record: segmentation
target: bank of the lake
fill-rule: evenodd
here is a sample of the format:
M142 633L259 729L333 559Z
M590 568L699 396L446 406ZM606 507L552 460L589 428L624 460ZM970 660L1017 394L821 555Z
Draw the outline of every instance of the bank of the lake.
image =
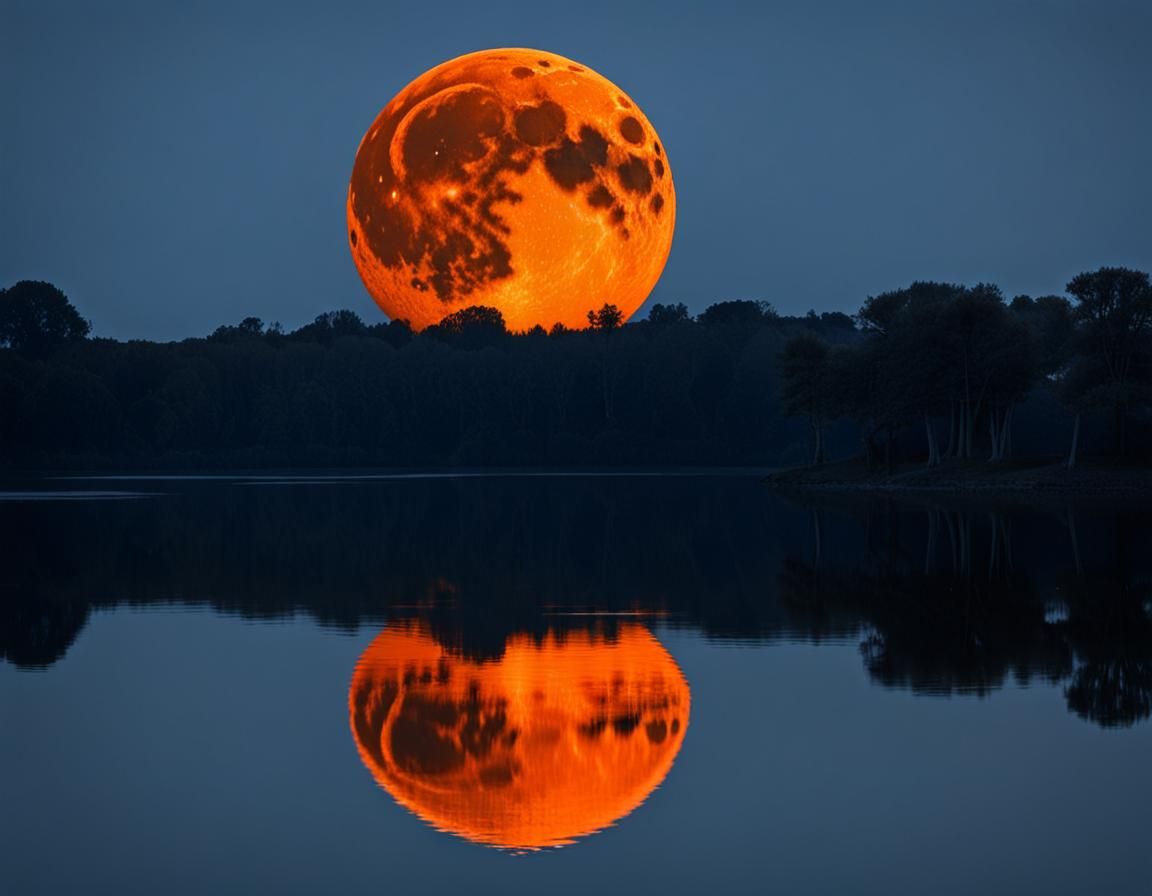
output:
M1083 463L1070 470L1064 462L1044 461L1014 461L995 464L969 461L947 461L931 468L922 463L869 467L861 458L818 466L788 469L770 473L763 481L771 487L830 490L885 492L946 492L995 494L1052 492L1088 495L1113 495L1152 494L1152 468L1145 466L1111 464L1098 462Z

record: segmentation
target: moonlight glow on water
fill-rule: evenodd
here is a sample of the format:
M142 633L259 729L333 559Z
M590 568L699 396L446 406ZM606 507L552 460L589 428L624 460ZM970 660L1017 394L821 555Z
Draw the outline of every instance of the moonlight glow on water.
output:
M689 686L671 656L645 627L628 623L613 638L582 631L537 640L528 635L512 635L499 660L471 661L439 645L429 634L414 628L385 630L361 656L349 693L351 726L362 759L377 780L397 801L436 827L488 845L524 849L563 845L606 827L638 807L666 776L683 742L689 719Z

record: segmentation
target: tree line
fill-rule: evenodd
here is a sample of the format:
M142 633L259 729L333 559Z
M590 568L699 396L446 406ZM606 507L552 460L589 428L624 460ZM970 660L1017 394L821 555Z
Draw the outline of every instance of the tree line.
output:
M868 465L892 461L892 446L916 428L923 434L920 455L930 467L949 459L1003 461L1013 454L1014 419L1023 402L1043 391L1063 409L1069 425L1062 445L1052 444L1047 453L1056 456L1063 446L1069 468L1079 461L1081 421L1089 412L1110 416L1113 457L1129 457L1132 424L1142 425L1140 454L1147 455L1147 423L1152 404L1152 288L1145 272L1108 267L1075 276L1066 287L1068 296L1017 296L1007 303L997 286L922 282L867 298L856 316L860 339L835 347L815 334L798 334L788 340L781 354L785 411L807 419L811 432L811 464L824 462L823 430L828 421L849 418L858 425Z
M996 287L921 283L866 299L856 316L835 312L782 315L764 301L723 301L693 317L682 304L654 306L646 319L627 323L611 303L588 311L588 328L509 333L498 310L468 307L417 334L402 320L368 324L350 310L328 312L294 331L250 317L202 337L167 343L92 337L91 326L60 290L48 283L24 280L0 292L0 464L12 468L186 468L298 466L563 465L786 465L863 453L870 463L1010 456L1021 413L1028 418L1031 453L1078 455L1083 416L1088 447L1098 453L1105 412L1115 455L1147 456L1152 295L1146 273L1108 268L1073 279L1065 296L1003 298Z

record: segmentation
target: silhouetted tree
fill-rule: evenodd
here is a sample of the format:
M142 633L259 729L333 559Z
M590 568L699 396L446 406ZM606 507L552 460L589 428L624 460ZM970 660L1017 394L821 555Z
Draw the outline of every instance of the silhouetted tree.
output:
M655 326L664 326L686 322L692 320L685 304L666 305L657 303L652 306L647 319L649 323Z
M262 339L265 334L264 323L257 317L247 317L235 326L222 326L216 329L210 338L214 341L232 341L250 339Z
M928 464L933 467L947 457L974 458L978 428L983 421L988 425L989 460L997 462L1011 453L1012 422L1017 405L1031 389L1038 374L1036 355L1026 324L1008 310L997 287L985 283L972 287L919 281L906 288L868 298L857 316L867 340L869 366L859 371L870 383L867 405L870 419L884 418L891 442L893 431L921 421L926 435ZM948 424L948 442L942 448L937 432L938 418L945 417Z
M859 325L866 333L887 334L905 320L909 314L952 299L963 288L955 285L928 281L916 281L906 288L891 291L868 297L856 315Z
M779 317L770 303L760 300L730 300L716 303L709 307L697 317L698 322L707 325L724 325L757 326Z
M386 342L396 348L400 348L412 340L413 334L408 320L399 319L373 325L367 328L368 333Z
M781 354L784 406L786 414L807 416L812 433L812 466L820 466L824 461L824 445L823 428L831 406L833 383L830 365L828 344L817 338L806 334L793 336L785 345Z
M429 335L441 337L461 348L474 349L495 344L502 340L507 334L504 318L499 310L486 306L469 306L446 316L436 325L428 330Z
M892 434L901 423L901 398L888 382L891 372L877 340L847 347L841 351L839 361L833 370L836 404L859 425L866 465L871 469L878 460L880 448L878 441L880 434L886 434L885 449L886 462L890 463Z
M866 378L855 391L866 387L867 395L856 395L857 400L865 399L865 415L872 427L881 428L886 433L885 450L886 463L891 464L891 451L896 432L913 423L923 423L927 437L927 461L930 466L939 463L940 455L933 419L952 395L948 383L951 373L943 340L947 334L940 320L940 312L962 292L962 287L940 283L919 281L906 288L868 297L857 314L857 320L866 337L866 351L858 357L856 366L867 365L853 372ZM956 437L950 436L949 451Z
M1069 362L1074 334L1074 325L1071 304L1065 297L1052 295L1035 298L1025 295L1014 297L1009 306L1011 312L1027 326L1030 340L1034 346L1033 352L1039 376L1046 379L1056 376Z
M975 457L976 435L983 414L988 418L993 457L998 457L1001 430L1009 424L1012 403L1019 394L1018 375L1027 380L1027 372L1021 374L1013 364L1012 355L1028 348L1018 339L1013 341L1009 318L999 289L986 283L970 288L959 288L940 309L939 334L951 373L951 392L957 420L955 453L962 458ZM997 393L1003 394L1002 407L997 407Z
M47 282L26 280L0 291L0 344L35 357L43 357L64 346L82 341L89 335L91 324L83 319L61 290Z
M349 309L322 313L310 324L304 326L290 334L291 339L317 342L327 345L339 338L363 335L366 328L360 317Z
M601 351L601 388L603 417L607 422L613 419L613 373L611 361L610 336L622 326L623 314L616 305L606 303L597 311L588 311L589 329L603 336Z
M1078 378L1081 395L1112 409L1114 422L1117 454L1122 457L1126 454L1126 435L1129 413L1134 403L1146 398L1146 391L1152 383L1152 288L1147 273L1120 267L1103 267L1094 272L1078 274L1066 287L1075 300L1074 316L1082 328L1082 370Z
M989 461L995 463L1013 455L1012 429L1016 408L1034 386L1040 374L1039 345L1025 322L1017 315L1010 312L1004 304L997 288L984 286L982 295L985 331L980 338L980 345L977 354L988 377L984 395L987 406L990 451Z
M609 333L620 328L623 322L623 314L617 306L605 303L598 311L589 311L587 317L590 329L604 333Z

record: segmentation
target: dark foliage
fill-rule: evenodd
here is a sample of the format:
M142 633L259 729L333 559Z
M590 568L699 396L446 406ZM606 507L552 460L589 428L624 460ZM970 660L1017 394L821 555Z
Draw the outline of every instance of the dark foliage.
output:
M90 324L80 316L61 290L49 283L41 281L21 281L6 290L0 290L0 346L6 346L31 356L42 357L63 346L83 340L90 333Z
M782 352L785 411L808 418L814 430L814 464L822 462L821 437L824 420L845 416L858 422L869 462L879 462L881 440L885 459L891 463L894 447L905 434L919 429L927 465L936 466L946 459L1004 461L1013 456L1014 419L1023 402L1045 392L1054 393L1068 407L1066 424L1071 430L1069 465L1075 465L1082 412L1111 411L1115 456L1130 456L1128 434L1133 421L1143 427L1139 455L1146 458L1152 372L1152 294L1146 273L1107 268L1077 276L1067 287L1076 304L1061 297L1018 297L1008 304L994 285L963 286L926 281L868 298L856 317L864 336L835 351L815 345L811 334L795 335ZM1049 445L1040 449L1050 457L1062 453L1052 418L1048 420Z
M833 342L847 335L835 317L782 318L750 302L724 304L693 321L682 305L662 308L649 320L624 325L620 311L610 304L590 313L590 329L510 334L495 308L467 307L417 335L401 320L369 326L350 310L327 313L291 333L252 317L202 338L164 344L93 339L57 345L49 355L23 350L0 351L0 403L5 437L0 442L0 464L28 468L339 466L686 464L740 465L799 462L804 428L783 418L779 407L776 356L790 334L814 332ZM848 451L853 440L841 437L838 448Z
M251 316L202 338L163 344L87 338L88 324L54 286L24 281L0 294L0 466L24 468L505 465L787 465L862 452L872 461L926 457L930 465L952 458L1000 461L1012 456L1017 411L1027 422L1028 451L1055 458L1079 442L1079 417L1109 417L1118 453L1146 457L1152 376L1152 322L1147 275L1105 268L1068 284L1075 303L1060 297L1018 297L1007 305L996 287L922 283L867 299L855 322L841 312L782 317L766 301L721 301L693 319L683 305L655 305L649 319L628 324L611 303L588 312L589 329L509 333L497 309L469 306L416 335L403 320L369 325L349 310L329 312L291 333Z

